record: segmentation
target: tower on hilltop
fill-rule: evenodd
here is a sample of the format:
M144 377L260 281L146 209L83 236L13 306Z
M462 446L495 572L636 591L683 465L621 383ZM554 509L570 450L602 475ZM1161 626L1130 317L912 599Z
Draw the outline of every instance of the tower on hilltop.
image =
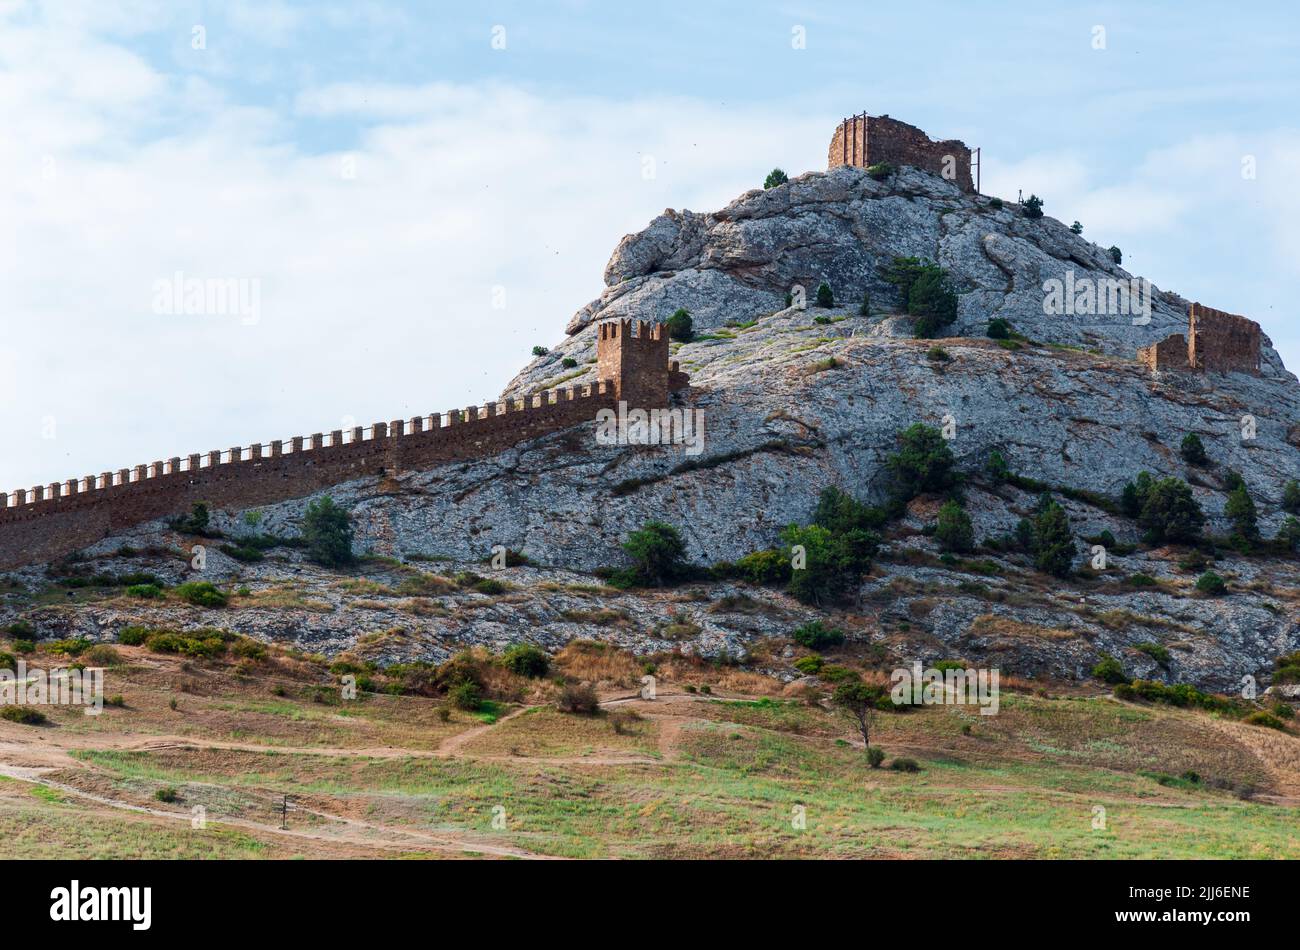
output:
M887 116L871 116L863 113L844 119L837 127L828 150L828 170L845 165L864 168L883 163L899 166L910 165L953 182L967 193L978 191L971 175L972 151L960 140L933 141L921 129Z

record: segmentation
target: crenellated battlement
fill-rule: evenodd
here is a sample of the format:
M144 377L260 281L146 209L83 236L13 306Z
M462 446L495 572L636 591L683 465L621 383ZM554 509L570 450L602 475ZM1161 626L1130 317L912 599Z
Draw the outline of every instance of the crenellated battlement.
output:
M667 336L662 327L641 324L634 335L629 321L619 321L617 327L600 325L597 383L553 389L518 398L416 417L188 455L0 494L0 569L56 558L132 525L183 512L200 500L218 507L252 507L305 496L338 483L367 476L382 476L429 465L486 457L518 443L594 419L601 408L616 408L619 400L663 394L663 401L634 403L647 409L666 405L668 393L688 384L677 364L668 362Z

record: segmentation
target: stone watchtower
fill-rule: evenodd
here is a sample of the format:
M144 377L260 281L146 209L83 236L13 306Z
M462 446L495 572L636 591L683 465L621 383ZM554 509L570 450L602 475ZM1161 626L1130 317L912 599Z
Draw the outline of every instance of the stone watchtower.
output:
M971 174L971 150L960 140L932 141L921 129L887 116L871 116L863 113L844 119L837 127L828 150L828 170L845 165L864 168L881 163L913 166L953 182L965 192L973 193L977 190Z
M680 371L678 362L669 360L669 339L666 327L662 324L627 319L606 320L598 324L597 355L597 374L599 379L612 382L617 399L628 402L630 408L655 408L667 406L670 393L685 386L688 378Z

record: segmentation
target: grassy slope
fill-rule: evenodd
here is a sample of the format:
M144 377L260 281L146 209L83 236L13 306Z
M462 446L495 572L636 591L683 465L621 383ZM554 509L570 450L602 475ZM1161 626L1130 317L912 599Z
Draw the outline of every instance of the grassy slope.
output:
M609 711L596 719L514 705L493 725L460 711L442 723L429 699L373 696L342 707L314 702L306 691L268 675L234 678L218 664L195 664L123 649L131 665L110 671L110 693L122 692L128 705L94 718L56 709L51 726L36 728L0 722L0 761L13 777L0 783L0 826L15 856L81 855L142 857L453 856L464 853L614 857L924 856L929 857L1300 857L1294 834L1300 738L1191 712L1122 704L1108 698L1004 694L1000 715L985 718L958 706L879 716L876 741L891 755L915 757L924 769L916 775L869 769L846 724L825 710L778 698L734 699L680 693L686 682L724 684L708 667L666 676L659 701L624 703L641 715L616 730ZM1162 784L1148 773L1180 774L1188 769L1237 789L1253 787L1262 799L1244 800L1208 785ZM297 804L288 833L278 832L280 796L288 792ZM160 804L153 793L165 785L179 790L179 803ZM189 828L193 805L207 809L207 829ZM110 807L104 800L155 810L155 815ZM806 829L792 827L796 805L805 809ZM1092 827L1098 807L1105 809L1105 829Z

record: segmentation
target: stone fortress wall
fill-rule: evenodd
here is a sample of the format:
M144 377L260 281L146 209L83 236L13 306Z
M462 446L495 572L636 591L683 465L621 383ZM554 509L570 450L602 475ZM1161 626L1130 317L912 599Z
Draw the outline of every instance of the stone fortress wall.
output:
M600 324L597 345L597 383L548 390L528 397L344 430L180 457L0 494L0 570L55 559L134 525L187 511L199 500L218 508L242 509L302 497L348 480L491 456L518 443L595 419L600 408L616 408L621 399L636 409L665 407L671 392L689 385L687 376L668 357L668 336L662 325L620 320Z
M864 168L880 163L888 163L896 166L911 165L954 182L964 191L971 193L976 191L971 174L971 150L959 140L932 141L921 129L887 116L871 116L863 114L845 118L837 127L828 150L828 170L845 165Z

